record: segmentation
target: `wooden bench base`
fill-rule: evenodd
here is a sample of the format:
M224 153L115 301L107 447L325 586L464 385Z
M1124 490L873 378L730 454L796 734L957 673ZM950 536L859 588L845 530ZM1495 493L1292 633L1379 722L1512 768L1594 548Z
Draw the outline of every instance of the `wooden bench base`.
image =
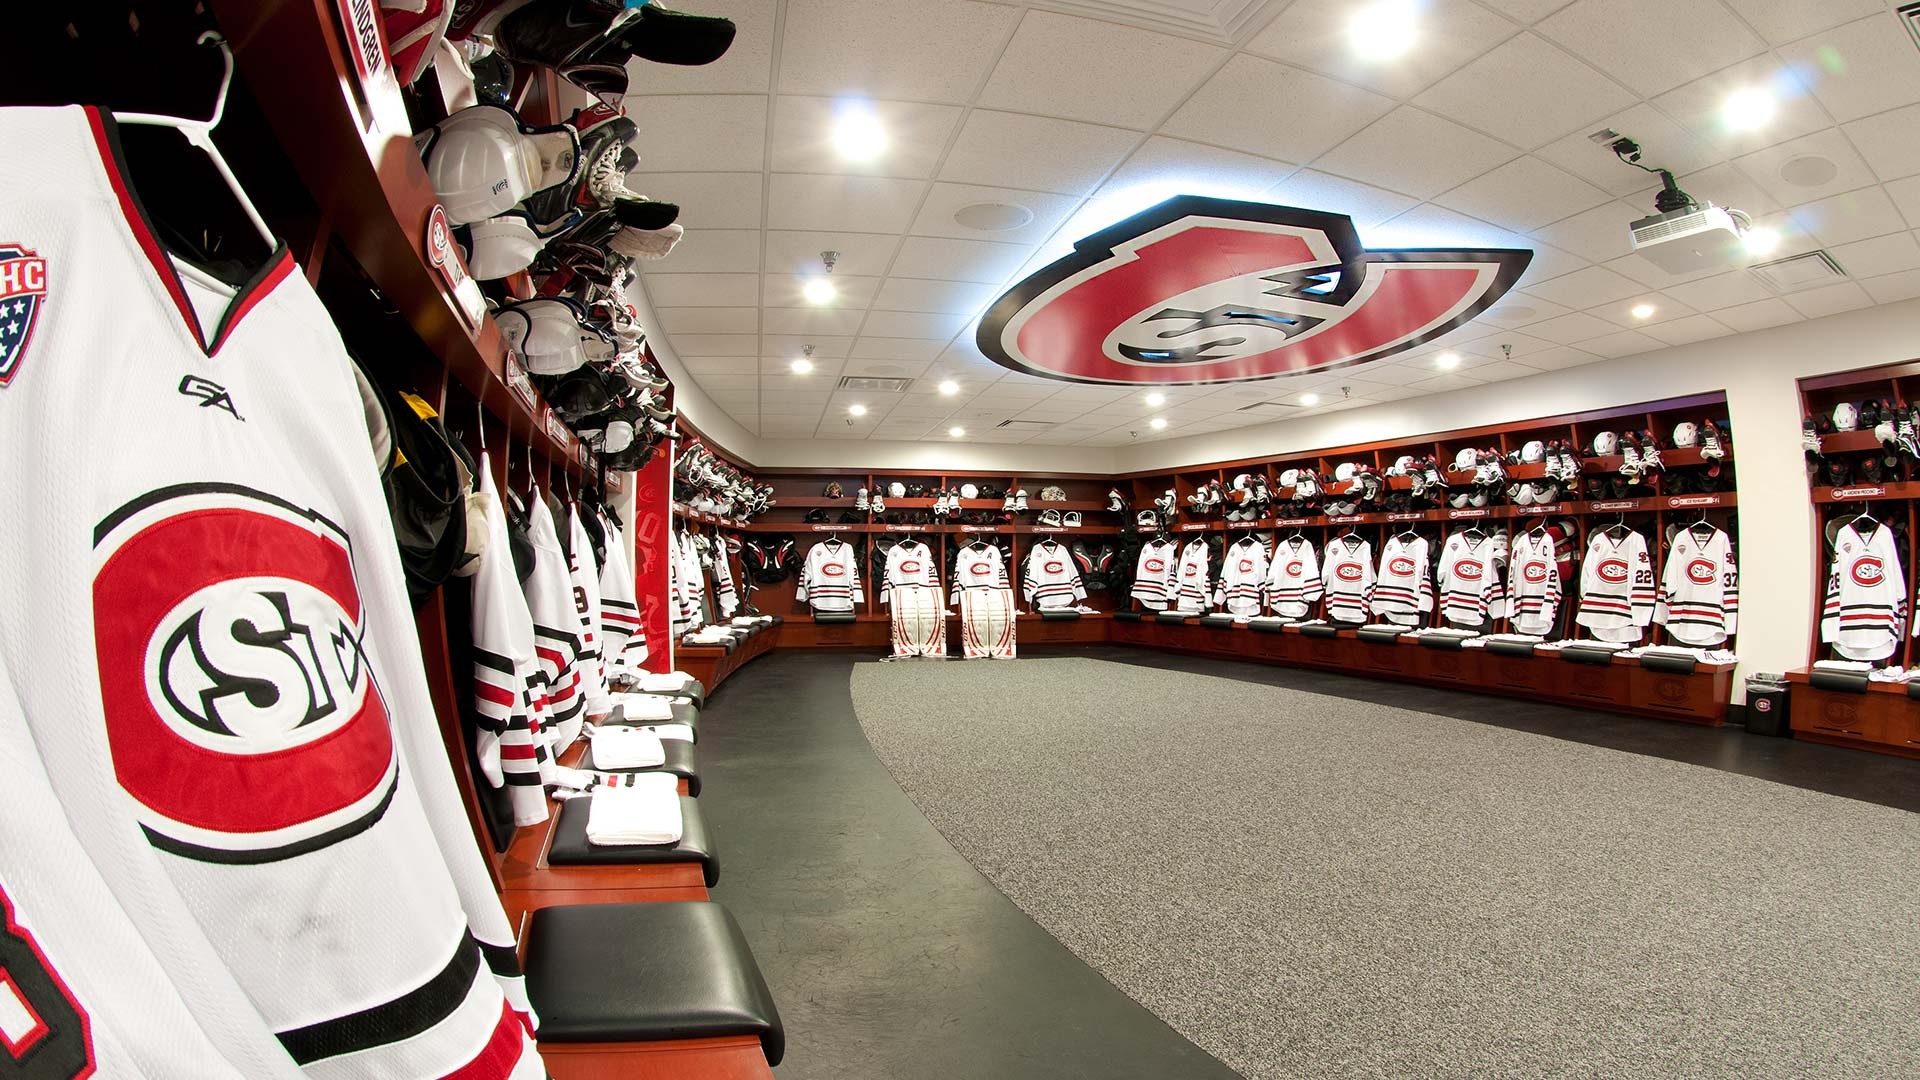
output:
M737 1036L724 1038L612 1044L542 1043L538 1046L553 1080L771 1080L773 1075L757 1036Z

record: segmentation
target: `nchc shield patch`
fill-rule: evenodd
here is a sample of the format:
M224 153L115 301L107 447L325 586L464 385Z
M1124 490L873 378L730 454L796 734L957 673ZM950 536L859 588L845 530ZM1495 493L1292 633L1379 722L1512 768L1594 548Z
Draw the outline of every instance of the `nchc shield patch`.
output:
M1296 375L1365 363L1416 347L1468 322L1516 284L1533 253L1517 249L1436 249L1366 250L1345 215L1266 204L1193 196L1177 196L1077 242L1074 251L1012 287L985 313L976 340L984 355L1013 370L1044 378L1098 384L1192 385Z

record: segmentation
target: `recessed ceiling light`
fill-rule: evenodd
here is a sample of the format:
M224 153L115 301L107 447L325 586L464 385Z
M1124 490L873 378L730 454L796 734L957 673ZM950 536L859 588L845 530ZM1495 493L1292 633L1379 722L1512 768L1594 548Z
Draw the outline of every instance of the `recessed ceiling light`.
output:
M1302 405L1310 406L1318 404L1320 400L1320 395L1310 392L1301 395L1299 400Z
M957 394L960 388L958 382L951 380L944 380L938 386L938 390L941 395L946 396L951 396Z
M807 281L802 290L804 299L809 303L818 306L830 304L837 298L837 289L827 278L815 278Z
M1168 423L1166 419L1161 417L1153 417L1149 423L1151 428L1155 430L1162 430L1166 428Z
M1144 399L1149 406L1157 407L1165 404L1166 396L1162 393L1156 391L1146 394Z
M1779 246L1782 238L1776 229L1762 226L1747 230L1743 237L1743 246L1747 254L1763 258L1773 253Z
M1417 12L1414 0L1376 0L1350 15L1347 24L1347 41L1352 52L1360 59L1372 62L1382 62L1397 59L1411 50L1418 38Z
M948 429L949 436L956 438L963 437L966 433L965 428L960 426L953 426Z
M886 152L890 142L887 133L871 105L865 102L843 102L838 108L831 138L834 148L843 160L862 163L874 161Z
M1449 351L1438 354L1435 358L1435 367L1441 370L1453 370L1460 366L1462 359L1458 353Z
M856 417L864 416L867 412L867 407L863 404L854 403L848 407L849 414Z
M1731 93L1723 102L1721 110L1721 119L1724 126L1731 131L1750 131L1759 129L1772 121L1777 109L1776 99L1769 90L1759 87L1745 87Z
M1657 312L1657 308L1652 304L1648 303L1642 303L1633 306L1630 310L1631 316L1638 320L1644 320L1652 317Z
M811 373L814 369L814 365L811 360L802 358L791 361L790 366L790 370L796 374L803 375Z

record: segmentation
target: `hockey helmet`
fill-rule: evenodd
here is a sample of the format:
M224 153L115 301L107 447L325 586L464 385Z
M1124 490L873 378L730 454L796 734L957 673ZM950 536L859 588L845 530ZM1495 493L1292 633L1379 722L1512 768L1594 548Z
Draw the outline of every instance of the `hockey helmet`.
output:
M907 489L905 484L899 481L895 481L887 485L886 494L888 497L899 499L907 497Z
M972 483L965 483L959 489L959 498L966 500L973 500L981 497L981 489Z
M1359 468L1354 462L1345 462L1338 465L1335 470L1334 478L1336 482L1349 483L1354 480Z
M1386 472L1388 476L1401 476L1410 475L1415 466L1415 458L1410 455L1400 455Z
M415 137L415 148L424 156L429 179L452 224L471 224L497 216L535 194L571 183L579 169L579 136L569 125L535 126L524 124L513 111L501 105L485 104L461 109Z
M1508 487L1506 494L1509 500L1517 505L1528 506L1534 503L1533 487L1525 482L1517 482Z
M1843 432L1856 430L1859 418L1859 410L1853 403L1843 402L1835 406L1832 413L1832 422L1834 430Z
M525 211L514 209L468 226L467 259L468 269L474 278L484 281L504 278L528 268L550 238L577 223L578 215L566 215L557 225L543 229L536 225Z
M1116 487L1107 492L1107 505L1106 509L1110 512L1119 512L1124 511L1126 504L1126 499Z
M886 513L886 508L883 497L877 489L871 498L870 507L871 511L876 514Z
M1478 452L1472 448L1463 448L1455 454L1452 472L1471 471L1477 468L1479 461Z
M1559 497L1558 485L1551 480L1533 480L1528 486L1531 488L1533 505L1548 505L1557 501Z
M1616 433L1609 431L1596 432L1591 444L1593 456L1609 456L1619 453L1619 439Z
M1066 495L1063 489L1056 485L1048 485L1040 490L1037 501L1048 502L1066 502Z
M1068 511L1062 517L1062 523L1065 527L1074 528L1081 527L1083 523L1083 515L1078 511Z
M804 520L807 523L827 523L829 519L829 515L826 509L822 508L816 508L811 510L805 515Z
M1298 485L1301 470L1290 468L1282 472L1278 480L1278 486L1292 488Z
M1698 429L1696 423L1683 421L1674 427L1672 435L1672 445L1676 448L1690 448L1696 445L1698 438Z
M1154 510L1141 510L1136 515L1136 526L1141 529L1153 529L1159 527L1159 516Z
M825 484L824 497L829 498L836 499L844 497L844 490L842 484L837 481L832 481Z
M978 497L982 499L994 499L1001 498L1006 494L1005 489L997 485L989 484L981 484L978 489Z
M1230 486L1232 490L1242 492L1250 492L1253 486L1253 478L1251 474L1243 473L1234 476Z
M1539 440L1530 440L1523 445L1520 452L1520 463L1532 464L1544 461L1545 457L1545 447L1543 442Z

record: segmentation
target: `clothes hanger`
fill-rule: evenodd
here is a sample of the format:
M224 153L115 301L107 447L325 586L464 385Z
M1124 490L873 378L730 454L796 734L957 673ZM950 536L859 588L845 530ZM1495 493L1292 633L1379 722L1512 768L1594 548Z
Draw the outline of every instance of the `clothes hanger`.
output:
M234 65L231 48L222 35L208 30L196 38L196 44L217 46L223 59L223 70L211 118L204 121L147 113L113 113L115 121L124 125L163 127L179 131L191 145L205 153L213 166L235 197L248 220L270 251L277 250L280 244L211 140L212 131L222 122L232 80Z
M1624 512L1621 512L1615 524L1607 527L1605 531L1610 537L1619 538L1621 534L1631 531L1624 521Z

